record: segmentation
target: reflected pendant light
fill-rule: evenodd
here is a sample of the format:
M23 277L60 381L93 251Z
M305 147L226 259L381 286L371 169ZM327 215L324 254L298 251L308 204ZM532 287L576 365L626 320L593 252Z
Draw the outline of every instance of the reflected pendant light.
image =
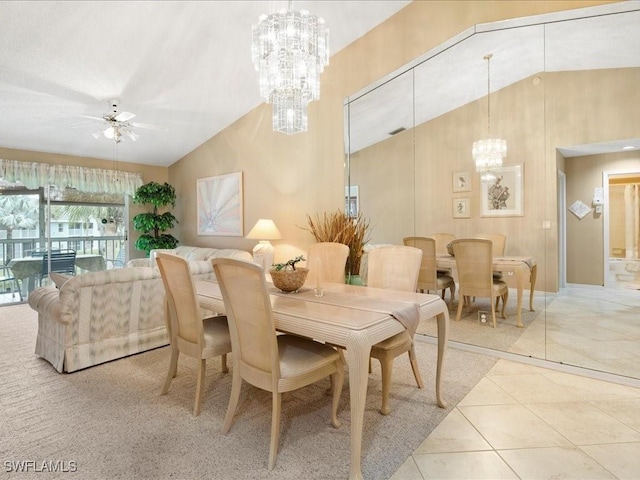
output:
M267 103L273 104L273 130L288 134L293 134L307 131L307 105L310 101L319 99L320 89L320 74L329 62L329 32L323 19L312 15L307 10L295 11L291 10L291 0L287 9L274 14L260 16L258 24L253 26L252 58L255 68L259 72L260 94Z
M476 171L481 174L481 178L485 181L493 177L492 173L498 168L502 166L503 158L506 156L507 148L506 140L494 138L491 138L491 115L490 111L491 107L490 96L491 89L490 76L490 61L493 54L489 54L483 57L487 62L487 83L488 87L487 100L487 128L488 134L486 139L474 142L472 148L472 155L475 162Z

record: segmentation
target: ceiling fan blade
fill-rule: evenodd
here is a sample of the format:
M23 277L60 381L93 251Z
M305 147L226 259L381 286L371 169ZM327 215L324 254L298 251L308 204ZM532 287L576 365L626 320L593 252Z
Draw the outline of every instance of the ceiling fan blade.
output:
M165 130L164 128L154 125L145 123L131 122L130 124L132 127L139 128L155 130Z
M139 135L135 133L135 132L127 128L121 128L120 131L128 136L132 141L136 141L139 137Z
M104 121L104 119L103 117L99 117L84 115L77 115L80 117L95 120Z
M121 122L125 122L135 117L136 115L132 113L128 112L124 111L126 112L120 112L113 118L117 121Z

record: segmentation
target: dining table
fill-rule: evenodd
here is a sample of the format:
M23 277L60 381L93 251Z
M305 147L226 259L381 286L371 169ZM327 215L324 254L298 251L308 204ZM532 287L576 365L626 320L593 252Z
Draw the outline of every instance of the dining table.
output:
M505 272L509 275L514 275L515 279L517 294L516 317L518 327L523 328L522 315L522 307L523 293L526 285L529 285L529 310L534 312L533 302L537 273L537 265L534 257L526 256L506 256L502 257L494 257L492 266L493 272ZM446 254L437 254L436 259L437 269L456 270L456 261L454 256Z
M370 352L373 345L401 332L406 328L394 312L405 309L410 305L419 312L419 320L427 320L435 317L437 322L437 359L435 389L436 403L443 408L447 408L441 389L443 366L449 331L449 316L447 304L437 295L392 290L335 283L322 284L322 296L318 295L318 289L304 287L297 292L285 294L267 282L275 326L278 331L302 336L344 348L349 375L351 428L350 435L350 479L362 479L361 461L364 414L368 381ZM225 307L221 291L216 280L200 280L195 285L198 301L201 308L224 314Z

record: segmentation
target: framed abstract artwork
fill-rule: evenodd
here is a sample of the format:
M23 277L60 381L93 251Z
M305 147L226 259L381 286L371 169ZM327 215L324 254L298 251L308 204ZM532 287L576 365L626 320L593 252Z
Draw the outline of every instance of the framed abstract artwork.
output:
M523 191L523 164L511 165L503 166L495 170L491 180L482 182L481 205L481 217L487 217L510 216L524 216L523 203L524 194Z
M243 236L243 189L242 172L197 179L197 234L203 236Z

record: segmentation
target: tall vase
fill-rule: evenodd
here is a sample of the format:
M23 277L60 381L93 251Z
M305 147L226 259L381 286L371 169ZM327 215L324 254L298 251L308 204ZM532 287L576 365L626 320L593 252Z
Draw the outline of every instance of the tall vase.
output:
M346 274L345 277L345 283L347 284L363 286L364 284L359 274Z

